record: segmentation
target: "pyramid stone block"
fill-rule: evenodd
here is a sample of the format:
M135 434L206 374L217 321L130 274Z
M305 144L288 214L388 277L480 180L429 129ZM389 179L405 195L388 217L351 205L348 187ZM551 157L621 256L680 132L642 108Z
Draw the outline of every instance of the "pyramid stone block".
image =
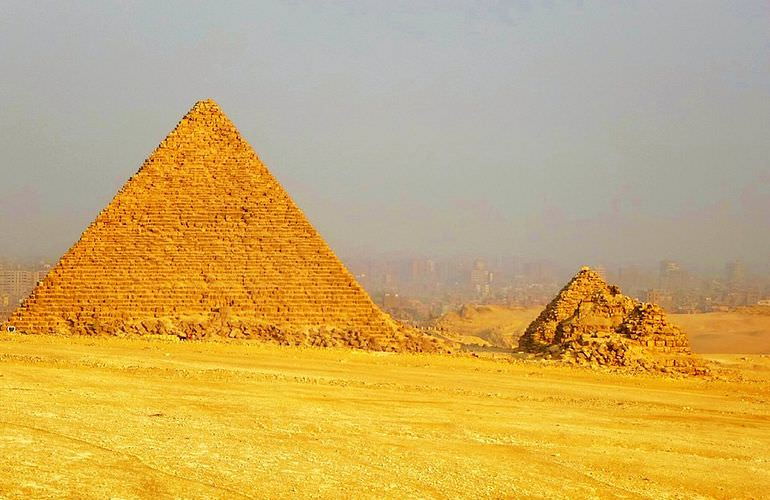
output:
M185 338L202 338L214 335L271 340L288 344L339 345L382 350L436 350L436 340L400 326L379 309L346 269L214 101L206 100L196 103L48 275L5 324L22 332L54 334L170 334Z

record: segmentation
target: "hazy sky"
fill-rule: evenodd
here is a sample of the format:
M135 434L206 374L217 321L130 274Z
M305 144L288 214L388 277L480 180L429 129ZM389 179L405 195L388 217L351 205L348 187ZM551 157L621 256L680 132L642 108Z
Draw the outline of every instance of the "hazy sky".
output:
M68 247L197 99L214 97L336 251L343 254L396 251L437 256L481 253L553 259L563 264L646 261L671 258L699 264L718 264L737 257L762 266L770 262L770 4L766 1L609 1L605 2L405 1L93 2L0 0L0 255L58 256Z

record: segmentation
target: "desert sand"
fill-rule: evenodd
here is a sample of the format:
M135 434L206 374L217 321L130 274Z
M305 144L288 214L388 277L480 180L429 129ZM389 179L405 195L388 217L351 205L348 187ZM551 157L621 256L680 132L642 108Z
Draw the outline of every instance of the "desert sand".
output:
M770 496L770 356L711 355L707 357L720 375L715 378L667 378L650 375L633 376L525 360L475 358L429 354L387 354L349 350L287 347L258 343L207 343L136 339L3 335L0 339L0 497L104 497L137 498L182 497L245 498L268 497L470 498L489 497L756 498Z
M542 307L525 308L521 307L508 307L497 305L474 305L470 304L465 306L459 311L451 311L435 321L434 325L445 329L453 334L455 339L465 344L472 345L506 347L515 346L519 337L527 327L538 315L542 311Z
M770 353L770 314L755 314L736 311L734 312L719 312L699 314L678 314L669 316L673 322L680 326L688 333L693 350L700 353Z

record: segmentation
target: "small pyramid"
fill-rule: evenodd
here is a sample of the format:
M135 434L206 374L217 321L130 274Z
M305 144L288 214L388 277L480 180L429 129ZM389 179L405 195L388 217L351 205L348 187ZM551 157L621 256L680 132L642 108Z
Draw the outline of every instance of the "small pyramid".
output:
M533 352L545 349L555 343L558 325L572 316L583 301L597 293L609 296L617 293L618 289L607 284L600 274L588 267L582 267L578 273L574 276L529 326L519 340L519 347Z
M524 351L542 354L580 364L619 366L655 371L701 374L707 372L700 361L692 355L687 336L677 327L669 323L662 309L657 305L639 302L622 294L618 287L607 284L599 274L585 266L557 295L528 327L519 341L519 348Z
M196 103L53 269L6 323L21 332L55 334L170 334L185 338L220 336L271 340L286 344L339 345L381 350L436 350L435 340L398 325L372 302L214 101L204 100Z

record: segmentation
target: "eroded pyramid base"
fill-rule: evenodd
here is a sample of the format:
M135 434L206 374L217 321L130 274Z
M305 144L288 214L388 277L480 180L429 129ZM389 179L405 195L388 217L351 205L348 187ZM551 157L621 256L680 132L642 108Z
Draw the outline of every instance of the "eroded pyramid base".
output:
M65 321L50 325L44 328L17 328L9 323L2 327L4 331L10 327L19 334L42 334L68 336L165 336L182 340L203 340L232 339L255 340L291 346L342 347L374 351L444 353L452 352L452 345L397 323L379 328L372 327L363 329L350 325L331 326L327 325L309 325L301 327L294 325L279 325L226 315L205 316L201 315L153 317L141 320L123 320L91 318L87 321L75 316Z
M688 352L668 353L645 347L617 333L588 335L564 343L546 351L552 359L558 359L570 364L596 367L601 366L618 367L639 372L651 372L674 373L689 375L705 375L710 372L702 360Z

